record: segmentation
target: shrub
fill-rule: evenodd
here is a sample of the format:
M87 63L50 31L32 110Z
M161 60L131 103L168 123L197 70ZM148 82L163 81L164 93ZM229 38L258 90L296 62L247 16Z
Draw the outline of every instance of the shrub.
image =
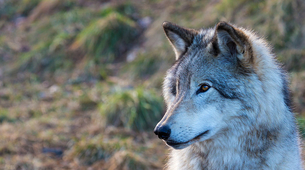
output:
M86 28L82 30L80 34L77 36L76 41L72 44L71 48L73 49L82 48L91 55L93 56L96 62L101 63L105 61L110 61L114 60L114 57L119 55L127 49L131 42L135 40L135 38L139 35L139 31L137 28L136 23L132 20L116 12L112 12L112 13L105 17L106 18L101 18L91 22Z
M100 111L102 115L106 120L106 125L111 125L125 127L135 130L143 130L152 129L162 116L163 108L163 101L161 97L153 90L147 90L142 87L138 87L138 88L130 90L119 90L114 93L106 96L104 103L100 104Z

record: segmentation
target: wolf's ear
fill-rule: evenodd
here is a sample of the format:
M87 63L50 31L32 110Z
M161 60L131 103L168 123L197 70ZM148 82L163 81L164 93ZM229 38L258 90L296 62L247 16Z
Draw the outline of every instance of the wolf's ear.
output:
M239 60L245 60L246 58L251 52L249 54L249 50L251 50L251 47L247 36L239 29L225 22L219 22L216 27L215 32L214 39L218 45L219 50L222 52L226 53L230 53L231 55L235 55L237 56Z
M163 28L168 39L173 47L174 50L176 55L176 61L181 55L181 54L185 53L187 49L192 43L195 36L195 35L199 33L195 30L191 29L187 29L171 23L169 22L163 22Z

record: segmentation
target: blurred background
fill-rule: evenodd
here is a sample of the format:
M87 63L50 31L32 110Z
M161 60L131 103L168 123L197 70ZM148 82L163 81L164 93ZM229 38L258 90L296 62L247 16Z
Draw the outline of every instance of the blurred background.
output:
M227 21L253 30L268 40L277 56L289 73L294 110L303 136L305 129L305 52L305 0L252 0L192 0L188 1L170 0L137 0L132 1L112 0L0 0L0 165L1 169L127 169L162 169L168 152L166 145L153 134L153 128L163 115L165 108L161 91L163 77L166 71L174 62L174 53L163 32L162 21L170 21L186 27L199 29L215 26L218 21Z

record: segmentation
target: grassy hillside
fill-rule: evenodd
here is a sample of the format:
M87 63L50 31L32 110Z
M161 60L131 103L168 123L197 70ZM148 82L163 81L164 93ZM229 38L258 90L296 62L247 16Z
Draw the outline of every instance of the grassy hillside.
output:
M165 110L161 89L164 73L174 62L174 53L165 37L161 26L163 21L171 21L183 26L194 28L202 28L212 27L220 21L227 21L256 31L259 35L264 36L273 47L274 52L289 72L294 110L298 118L301 133L305 133L305 67L305 2L301 0L272 0L266 1L226 0L162 1L158 0L144 1L78 0L0 0L0 152L0 166L4 169L86 169L90 167L94 169L161 169L166 161L167 148L152 132L155 125L161 118Z

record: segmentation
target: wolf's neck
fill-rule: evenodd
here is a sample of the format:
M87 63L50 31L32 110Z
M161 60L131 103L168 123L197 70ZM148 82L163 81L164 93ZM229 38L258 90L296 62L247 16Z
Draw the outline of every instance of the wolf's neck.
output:
M280 131L278 128L267 129L263 127L259 129L247 132L247 134L239 135L228 132L227 136L224 134L215 140L210 140L194 144L182 150L172 150L168 164L168 169L172 170L179 169L179 170L190 169L196 170L203 169L209 170L226 169L276 169L276 167L270 167L270 162L272 162L272 166L278 166L282 163L286 156L295 159L294 155L298 157L298 148L293 148L293 154L285 153L288 152L287 148L291 147L280 141L293 140L291 141L296 142L295 133L293 129ZM282 154L278 149L280 145Z

